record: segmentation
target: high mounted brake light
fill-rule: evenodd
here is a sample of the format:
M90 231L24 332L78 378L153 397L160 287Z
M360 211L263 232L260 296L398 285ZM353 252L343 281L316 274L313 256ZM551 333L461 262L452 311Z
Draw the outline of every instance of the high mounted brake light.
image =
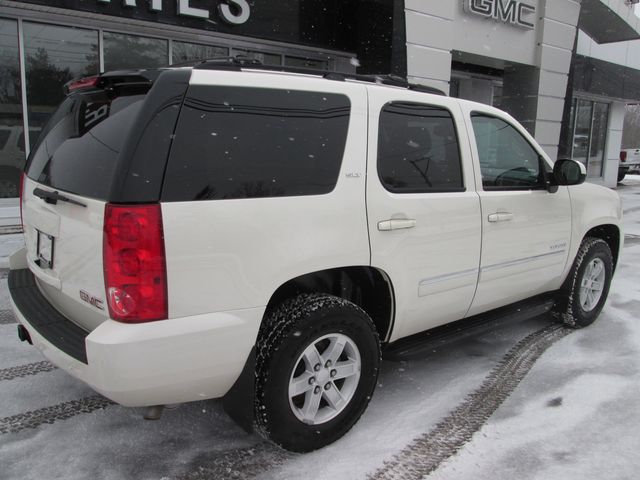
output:
M107 204L105 211L103 253L105 287L110 316L115 320L130 323L139 323L164 319L168 318L167 293L167 277L161 209L160 204L134 205L123 205Z
M91 76L72 80L66 84L64 86L65 93L68 94L78 90L92 88L96 88L100 80L100 76Z

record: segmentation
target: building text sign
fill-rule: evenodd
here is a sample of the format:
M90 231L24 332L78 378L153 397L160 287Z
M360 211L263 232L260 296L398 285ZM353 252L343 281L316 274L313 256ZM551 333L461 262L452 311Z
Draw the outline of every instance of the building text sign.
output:
M233 25L239 25L244 23L249 19L250 13L250 7L246 0L227 0L220 2L217 9L221 18L226 22ZM176 0L177 6L177 13L180 15L208 19L210 15L209 10L192 6L189 0ZM148 3L148 7L151 11L160 12L163 10L163 0L151 0L147 2L146 0L114 0L114 2L122 2L123 6L137 8L139 3L144 4ZM111 0L96 0L100 3L111 3Z
M534 29L533 16L536 11L536 7L517 0L464 0L464 7L467 12L488 18L492 18L499 21L520 27L530 29Z

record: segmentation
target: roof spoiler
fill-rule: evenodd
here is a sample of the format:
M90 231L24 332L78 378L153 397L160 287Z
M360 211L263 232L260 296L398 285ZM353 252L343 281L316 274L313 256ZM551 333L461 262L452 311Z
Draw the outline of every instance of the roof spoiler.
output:
M126 70L114 71L92 76L76 78L69 81L63 87L63 92L65 96L78 91L83 91L97 89L105 89L130 86L143 86L148 88L155 81L162 71L161 69L155 69L153 70Z

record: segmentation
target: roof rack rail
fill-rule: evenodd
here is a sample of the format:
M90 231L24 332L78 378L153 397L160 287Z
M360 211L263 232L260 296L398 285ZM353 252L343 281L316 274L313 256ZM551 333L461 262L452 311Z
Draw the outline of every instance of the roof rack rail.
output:
M444 92L436 88L418 84L411 83L405 78L397 75L389 74L380 75L376 74L374 75L359 75L358 78L362 80L365 76L370 81L381 84L401 87L420 92L442 95L446 95Z
M231 68L235 69L241 67L262 65L262 63L258 60L245 55L238 55L234 56L226 56L214 57L202 60L194 60L171 64L171 67L187 67L192 66L199 69L220 68Z
M264 65L258 60L243 56L237 56L235 57L217 57L196 62L191 64L195 69L216 70L230 70L255 69L288 73L293 73L311 75L317 75L329 80L340 81L346 81L347 79L400 87L420 92L446 96L445 92L435 88L411 83L405 78L396 75L388 74L353 74L329 71L302 67L296 67L277 65Z

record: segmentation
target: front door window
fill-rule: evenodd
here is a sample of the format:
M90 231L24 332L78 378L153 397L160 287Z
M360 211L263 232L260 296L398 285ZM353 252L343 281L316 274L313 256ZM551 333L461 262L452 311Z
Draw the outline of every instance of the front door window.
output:
M478 152L484 190L522 190L544 188L545 186L543 170L541 166L540 156L527 140L513 126L498 118L475 113L472 117L472 121Z

